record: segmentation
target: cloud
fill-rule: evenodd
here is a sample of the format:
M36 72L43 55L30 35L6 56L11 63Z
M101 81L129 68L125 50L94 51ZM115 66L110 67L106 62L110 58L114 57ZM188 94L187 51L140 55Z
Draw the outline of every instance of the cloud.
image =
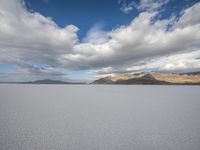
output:
M160 9L161 8L171 0L141 0L138 2L133 1L135 0L130 1L124 0L122 1L118 1L118 4L122 5L120 9L122 12L126 14L130 13L133 9L136 9L140 11L145 11L152 12Z
M174 19L174 16L168 19L164 20L154 20L154 18L157 14L157 12L144 12L139 14L129 25L120 27L107 33L110 39L102 44L84 43L79 43L73 47L73 53L67 54L62 55L61 61L69 67L74 65L75 63L77 68L83 69L88 68L92 69L101 67L112 66L116 67L119 66L124 66L128 64L133 63L145 58L150 57L158 57L164 55L168 55L174 53L186 51L191 51L189 50L200 46L200 22L189 25L183 27L179 27L179 23L183 20L185 13L179 18ZM188 11L192 10L195 11L200 9L200 5L197 4L185 10ZM168 25L172 26L172 30L168 30Z
M62 54L64 54L68 51L70 51L77 42L78 38L76 33L79 29L73 25L69 25L63 28L58 27L56 23L52 21L52 19L48 17L45 17L40 14L36 12L30 12L26 10L25 2L18 0L7 0L9 1L0 0L1 5L0 6L0 23L1 21L0 28L0 64L10 64L14 65L18 67L29 69L32 64L48 64L52 66L59 66L57 58Z
M131 12L136 6L136 3L133 1L129 2L123 1L124 2L119 1L118 3L121 5L122 2L122 5L120 9L123 13L127 14Z
M29 61L33 58L35 62L40 55L45 60L51 59L51 54L60 54L64 53L68 50L70 50L77 41L77 36L76 32L79 31L77 27L73 25L69 25L63 28L59 28L49 17L45 17L38 13L34 12L33 13L29 12L25 9L25 6L20 3L19 0L13 0L5 1L1 0L0 11L0 23L1 21L0 28L0 41L1 51L5 51L10 54L14 51L15 55L18 55L19 58L25 56ZM22 55L30 53L32 55ZM40 61L41 59L37 60ZM45 54L47 55L42 55Z
M137 5L137 9L141 10L150 11L155 11L161 8L161 7L169 2L169 0L140 0L139 4Z
M136 67L146 69L150 68L155 64L163 64L162 66L156 65L153 67L162 70L190 69L195 65L197 69L199 62L196 56L200 57L198 52L193 53L194 49L196 52L200 47L200 17L198 11L200 8L200 3L197 3L181 12L180 17L174 15L168 19L160 20L155 19L159 13L158 8L162 7L167 1L160 0L155 2L150 0L155 6L151 6L144 0L139 2L141 9L146 9L149 11L143 11L127 25L123 25L110 31L104 31L102 25L97 24L90 29L83 41L79 40L77 33L79 29L74 25L68 25L62 28L57 25L51 18L42 15L36 12L29 12L26 7L23 1L17 0L0 0L0 60L0 64L8 64L16 68L16 72L11 74L0 74L9 80L14 78L17 80L49 78L67 79L65 72L67 70L90 70L96 73L104 71L111 74L114 73L128 71L127 68ZM149 64L140 64L141 60L147 59L154 60ZM47 64L51 67L42 68L36 66L39 64ZM177 61L185 59L181 63ZM190 54L195 56L190 57Z
M199 25L200 21L200 12L199 14L200 3L198 3L189 8L184 10L181 12L182 16L179 20L176 25L177 27L182 28L189 26Z
M96 24L91 28L90 29L87 33L85 38L83 40L84 43L101 44L102 44L108 41L108 37L107 32L103 31L103 29L104 25L102 23L98 23Z
M199 71L200 67L200 51L199 49L195 49L195 50L187 52L187 51L182 53L178 53L170 55L153 58L150 58L144 59L133 64L125 66L121 66L120 68L108 67L103 68L92 71L95 73L94 79L97 79L103 77L110 76L114 76L124 74L139 72L151 71L156 72L154 71L165 72L174 72L179 73L190 72Z
M166 56L161 57L159 58L153 59L149 61L138 63L138 65L136 64L133 66L126 69L128 71L138 71L149 70L166 71L180 71L184 72L185 70L190 71L194 71L199 69L200 67L200 58L199 60L200 54L200 50L194 50L194 51L177 54Z

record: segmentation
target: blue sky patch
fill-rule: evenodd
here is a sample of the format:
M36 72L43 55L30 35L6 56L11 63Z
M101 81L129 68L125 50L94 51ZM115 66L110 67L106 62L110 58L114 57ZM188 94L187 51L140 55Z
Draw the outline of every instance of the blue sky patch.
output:
M13 73L17 70L16 69L14 66L6 64L0 64L0 73Z

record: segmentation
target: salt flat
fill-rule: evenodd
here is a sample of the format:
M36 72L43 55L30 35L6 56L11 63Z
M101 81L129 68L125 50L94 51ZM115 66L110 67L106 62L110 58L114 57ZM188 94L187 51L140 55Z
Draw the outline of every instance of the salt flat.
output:
M167 150L200 150L200 86L155 86L132 85L128 86L124 85L0 85L0 150L22 150L49 149L58 150L62 149L73 150L152 150L158 149Z

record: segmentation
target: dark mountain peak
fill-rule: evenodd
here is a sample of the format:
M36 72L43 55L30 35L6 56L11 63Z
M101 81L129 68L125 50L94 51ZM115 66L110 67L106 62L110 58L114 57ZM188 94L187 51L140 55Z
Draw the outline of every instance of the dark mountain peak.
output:
M146 73L140 78L144 79L149 80L155 80L155 77L150 73Z
M106 78L101 78L97 80L94 81L93 84L113 84L113 81L109 78L111 77L104 77Z

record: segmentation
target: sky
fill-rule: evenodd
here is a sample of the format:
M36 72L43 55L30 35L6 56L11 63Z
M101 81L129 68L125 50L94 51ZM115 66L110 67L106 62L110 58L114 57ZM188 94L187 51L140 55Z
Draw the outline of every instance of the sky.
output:
M89 82L95 79L106 76L139 72L153 71L160 72L187 72L200 71L200 0L83 0L0 0L0 81L30 81L46 79L53 79L66 81Z

